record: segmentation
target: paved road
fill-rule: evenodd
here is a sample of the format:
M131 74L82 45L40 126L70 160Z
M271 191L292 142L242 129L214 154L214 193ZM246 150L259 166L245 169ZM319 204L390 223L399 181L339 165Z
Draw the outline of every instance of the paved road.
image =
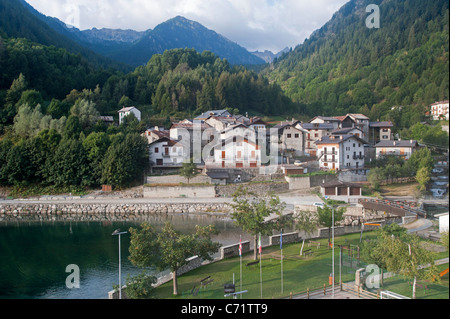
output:
M418 219L412 223L405 225L404 227L408 229L408 233L411 233L420 231L425 230L433 226L431 220L420 218Z
M88 195L86 196L52 196L37 198L5 200L0 200L0 204L44 204L63 203L100 204L123 204L146 203L229 203L233 202L233 199L228 197L204 198L126 198L115 196L98 196ZM319 197L315 195L299 195L294 192L288 193L279 194L280 200L288 205L288 208L293 208L293 205L311 205L315 202L321 201Z

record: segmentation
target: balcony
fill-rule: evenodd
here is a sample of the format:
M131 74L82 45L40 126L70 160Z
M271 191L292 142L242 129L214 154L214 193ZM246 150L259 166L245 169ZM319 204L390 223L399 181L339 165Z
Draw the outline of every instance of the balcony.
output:
M355 160L362 160L366 157L363 155L353 155L352 159L353 158Z
M337 155L337 151L325 151L327 152L322 151L322 155Z

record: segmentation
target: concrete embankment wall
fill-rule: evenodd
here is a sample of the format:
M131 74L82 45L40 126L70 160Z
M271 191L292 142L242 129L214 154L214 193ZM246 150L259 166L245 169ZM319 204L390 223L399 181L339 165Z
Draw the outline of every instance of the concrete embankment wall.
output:
M216 193L215 186L160 186L156 187L144 187L143 192L143 198L177 198L181 197L192 198L216 198Z
M120 221L137 220L154 215L181 214L199 214L197 213L225 216L231 211L231 207L226 203L144 203L124 204L112 203L108 204L80 203L63 203L42 204L40 203L0 204L0 221L68 221L72 220L81 221Z

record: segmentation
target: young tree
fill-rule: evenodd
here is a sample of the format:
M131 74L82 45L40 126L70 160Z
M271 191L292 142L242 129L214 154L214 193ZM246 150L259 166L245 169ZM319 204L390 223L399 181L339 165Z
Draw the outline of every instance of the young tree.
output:
M331 228L335 226L336 226L337 223L343 219L343 215L345 211L345 208L341 207L342 208L335 209L327 205L326 204L324 208L322 208L318 207L318 223L324 227L328 227L328 246L330 249L331 237ZM333 217L334 219L334 226L333 223ZM334 218L333 216L334 213Z
M158 236L158 241L161 251L161 262L160 269L163 268L169 267L172 272L173 278L173 294L178 295L177 271L183 266L187 264L187 258L197 255L203 259L212 261L212 254L217 252L221 244L210 241L210 235L218 233L212 225L205 227L197 226L196 233L188 235L176 231L171 223L166 223L166 224L162 231Z
M423 248L420 244L420 239L415 235L407 234L397 238L395 235L382 234L381 238L378 242L378 246L383 248L382 259L388 271L403 275L408 278L413 279L413 289L412 298L416 299L416 287L417 279L430 280L434 280L439 277L439 272L434 262L434 258L433 253Z
M318 222L317 215L312 212L308 211L298 211L295 217L295 224L297 229L304 232L308 235L309 235L315 231L318 227ZM305 241L305 238L303 238L302 245L300 251L300 257L302 254Z
M274 215L281 219L285 204L286 203L281 203L279 197L271 195L261 198L257 197L246 189L240 187L233 195L233 204L231 204L233 211L231 215L237 225L242 228L242 230L249 233L254 236L254 259L257 260L257 238L258 234L265 235L271 235L274 229L279 229L283 226L278 223L278 219L276 218L269 220L268 217Z
M218 251L221 244L211 241L211 235L217 234L217 230L212 225L204 227L197 226L195 234L183 234L175 230L173 225L168 221L158 234L150 224L143 223L140 230L130 228L131 238L130 249L130 261L135 265L141 267L157 266L161 270L170 269L173 276L173 294L178 296L178 291L177 272L180 268L188 263L187 259L196 255L205 260L212 260L212 255Z
M422 193L423 192L426 190L426 187L430 180L431 179L430 174L430 169L426 167L421 167L417 172L416 176L416 180L419 184L419 189Z
M182 166L180 169L179 174L187 179L189 184L191 178L193 178L198 175L198 173L197 168L195 163L193 163L193 159L191 157L190 161L187 161L183 162Z

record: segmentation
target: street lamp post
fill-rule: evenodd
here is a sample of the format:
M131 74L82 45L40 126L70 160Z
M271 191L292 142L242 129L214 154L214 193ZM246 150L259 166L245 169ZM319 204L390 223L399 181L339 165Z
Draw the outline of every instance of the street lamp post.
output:
M334 213L335 209L333 205L332 210L332 294L333 298L335 297L335 293L334 289L335 283L335 264L334 251L335 247L334 240L334 225L335 227L334 220Z
M325 204L329 207L331 206L332 210L332 229L331 227L332 233L332 272L331 276L332 282L332 296L334 299L335 295L335 260L334 252L335 252L334 248L335 244L334 245L335 225L334 219L335 211L335 206L333 205L330 205L327 201L328 199L327 195L325 198Z
M114 236L119 236L119 241L118 239L119 245L119 299L122 299L122 294L121 289L122 291L121 274L121 240L120 236L127 233L126 231L124 232L120 232L120 229L116 229L112 234Z

